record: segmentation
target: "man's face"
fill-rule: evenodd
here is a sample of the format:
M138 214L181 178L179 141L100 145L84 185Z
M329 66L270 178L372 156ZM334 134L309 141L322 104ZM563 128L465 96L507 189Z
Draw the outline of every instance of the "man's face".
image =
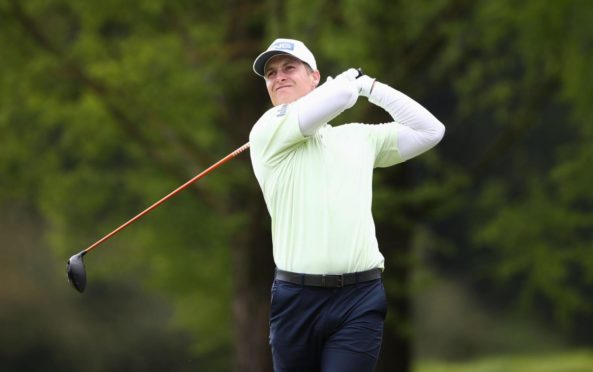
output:
M319 84L320 75L318 71L311 71L301 60L289 55L278 55L271 58L267 63L265 67L264 75L268 92L271 100L274 106L291 103L302 97L312 91Z

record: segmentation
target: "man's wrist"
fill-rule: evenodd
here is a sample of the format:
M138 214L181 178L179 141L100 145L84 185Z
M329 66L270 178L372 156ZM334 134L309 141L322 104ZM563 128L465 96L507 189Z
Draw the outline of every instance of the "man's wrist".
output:
M359 95L364 96L368 98L373 90L375 79L370 77L366 75L363 75L358 78L355 82L357 86L359 94Z

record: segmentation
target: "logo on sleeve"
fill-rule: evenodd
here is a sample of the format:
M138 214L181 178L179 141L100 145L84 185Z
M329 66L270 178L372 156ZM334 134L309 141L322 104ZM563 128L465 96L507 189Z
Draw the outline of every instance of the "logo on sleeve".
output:
M278 109L276 115L276 117L280 117L285 116L288 108L288 104L282 104Z

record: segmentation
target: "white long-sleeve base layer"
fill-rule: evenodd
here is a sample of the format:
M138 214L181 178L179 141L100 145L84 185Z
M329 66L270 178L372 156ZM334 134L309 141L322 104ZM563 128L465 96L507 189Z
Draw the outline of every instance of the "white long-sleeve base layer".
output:
M384 266L384 259L378 247L371 210L372 196L372 176L374 168L394 165L418 155L436 145L444 135L444 126L422 106L402 93L382 83L375 82L369 101L385 109L393 117L393 122L382 124L346 124L334 127L326 123L357 102L358 94L352 82L337 79L324 84L294 103L275 107L266 112L255 125L250 133L251 157L254 172L262 190L272 221L273 257L278 268L295 272L315 274L335 274L361 271Z

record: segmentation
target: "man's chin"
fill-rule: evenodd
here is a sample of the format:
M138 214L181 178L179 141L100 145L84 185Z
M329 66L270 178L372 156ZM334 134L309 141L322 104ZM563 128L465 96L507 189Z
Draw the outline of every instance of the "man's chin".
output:
M297 98L293 97L278 97L273 101L274 106L282 105L285 104L289 104L295 101L296 101Z

